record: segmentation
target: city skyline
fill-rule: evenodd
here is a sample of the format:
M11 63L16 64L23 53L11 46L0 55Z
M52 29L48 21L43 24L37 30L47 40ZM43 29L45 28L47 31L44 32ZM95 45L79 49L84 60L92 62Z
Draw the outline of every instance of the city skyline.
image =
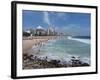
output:
M60 32L67 33L74 35L86 36L90 36L90 28L91 24L90 26L91 22L90 23L91 18L90 20L91 15L88 13L76 13L72 12L74 13L66 12L53 12L49 11L51 12L43 11L37 11L27 10L23 10L23 16L22 14L23 18L23 29L25 30L30 28L34 29L38 27L38 26L42 26L45 30L46 29L49 27L54 27L56 31Z

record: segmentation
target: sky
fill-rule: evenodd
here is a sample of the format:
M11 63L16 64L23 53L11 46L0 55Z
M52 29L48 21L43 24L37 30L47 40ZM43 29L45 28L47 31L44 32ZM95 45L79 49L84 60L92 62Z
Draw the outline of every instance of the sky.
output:
M46 29L50 26L53 26L57 32L61 32L66 33L73 35L84 36L90 36L91 19L91 14L89 13L83 13L67 12L61 12L45 11L41 11L27 10L23 10L22 15L23 29L26 30L30 28L31 28L35 29L36 27L41 26L45 29Z

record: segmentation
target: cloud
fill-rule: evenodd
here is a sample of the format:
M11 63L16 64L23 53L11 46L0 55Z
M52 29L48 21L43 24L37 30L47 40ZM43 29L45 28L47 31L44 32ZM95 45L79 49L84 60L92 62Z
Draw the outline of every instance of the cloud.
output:
M84 27L79 25L71 24L70 25L64 26L58 30L61 32L68 33L72 35L78 35L89 36L90 34L90 28L88 27Z
M66 19L68 21L70 17L68 13L63 12L60 12L56 13L57 17L61 20L63 21L61 22L66 22Z
M61 12L57 13L57 16L60 17L64 17L66 13L59 13Z
M48 24L48 25L55 25L55 23L59 22L59 19L62 20L63 22L66 21L68 19L68 16L66 16L66 13L62 13L62 12L46 12L47 11L43 12L43 21L44 21L44 23ZM66 16L66 17L65 16Z
M43 18L45 23L49 25L50 25L49 13L47 12L43 12L44 16L43 14L44 17Z

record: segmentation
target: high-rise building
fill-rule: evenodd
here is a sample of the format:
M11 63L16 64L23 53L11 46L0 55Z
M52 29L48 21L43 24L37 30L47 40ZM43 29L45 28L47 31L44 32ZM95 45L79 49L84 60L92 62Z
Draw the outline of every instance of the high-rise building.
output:
M26 33L31 35L32 36L52 36L57 35L57 32L56 32L54 27L51 27L51 26L47 28L47 30L42 27L43 26L39 26L35 29L31 28L24 32L26 32Z
M48 27L47 31L47 35L51 35L49 36L55 35L55 31L53 27Z

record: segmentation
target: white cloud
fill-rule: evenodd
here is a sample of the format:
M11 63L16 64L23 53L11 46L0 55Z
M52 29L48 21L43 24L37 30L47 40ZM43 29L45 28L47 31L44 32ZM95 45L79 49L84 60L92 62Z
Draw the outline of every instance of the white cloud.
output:
M50 25L49 13L47 12L43 12L44 16L44 18L43 18L45 23L49 25Z
M74 35L78 35L89 36L90 34L90 28L88 27L89 28L85 27L79 25L71 24L70 25L64 26L58 30L61 32L68 33Z
M64 21L68 20L70 17L68 14L69 13L62 12L58 12L57 15L58 18Z
M65 15L65 13L59 13L61 12L57 13L57 16L60 17L64 17Z
M49 24L47 25L51 25L53 21L55 24L55 21L53 20L56 20L52 18L55 18L59 17L59 18L64 20L65 19L69 17L65 17L66 13L58 12L59 13L51 12L45 12L47 11L43 12L43 19L44 23ZM54 17L55 14L55 17L51 18L50 19L50 15L51 13ZM51 20L52 20L52 21L51 22Z

